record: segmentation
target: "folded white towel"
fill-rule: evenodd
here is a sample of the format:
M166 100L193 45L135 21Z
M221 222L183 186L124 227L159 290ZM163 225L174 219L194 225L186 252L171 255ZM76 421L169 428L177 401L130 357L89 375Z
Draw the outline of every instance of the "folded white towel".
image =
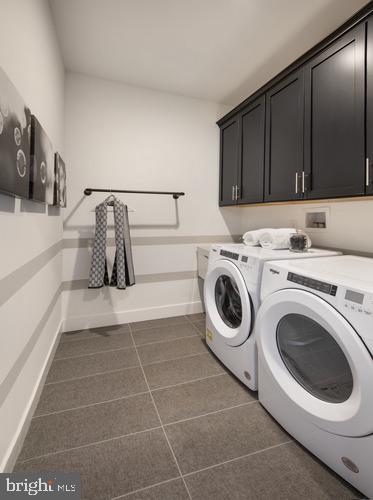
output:
M259 246L260 244L259 240L262 235L268 232L273 230L269 228L263 228L265 229L252 230L247 232L243 234L242 239L244 244L248 246Z
M293 228L282 228L280 229L274 229L268 230L261 235L259 240L260 244L263 248L275 250L273 249L288 249L290 246L290 235L297 231Z

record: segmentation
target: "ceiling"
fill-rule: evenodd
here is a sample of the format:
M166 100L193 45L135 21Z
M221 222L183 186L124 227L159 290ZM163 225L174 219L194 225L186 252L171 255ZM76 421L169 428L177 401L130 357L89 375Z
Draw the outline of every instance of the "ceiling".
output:
M295 59L333 30L365 4L366 0L50 0L66 70L127 83L133 85L234 105L241 101Z

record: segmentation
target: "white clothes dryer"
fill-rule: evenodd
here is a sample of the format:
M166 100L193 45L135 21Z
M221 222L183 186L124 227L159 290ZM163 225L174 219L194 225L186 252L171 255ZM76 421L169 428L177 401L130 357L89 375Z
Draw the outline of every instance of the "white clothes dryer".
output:
M257 350L253 330L254 320L260 304L260 286L263 267L264 262L277 259L298 259L336 256L338 252L317 249L313 248L305 253L295 253L288 250L270 250L259 247L250 247L243 244L217 244L212 246L209 256L207 273L204 286L204 293L206 313L206 340L209 347L228 369L252 390L257 390Z
M288 432L325 463L368 497L373 498L373 314L373 259L351 256L341 256L325 259L269 262L264 267L261 293L262 301L255 328L259 358L259 401Z

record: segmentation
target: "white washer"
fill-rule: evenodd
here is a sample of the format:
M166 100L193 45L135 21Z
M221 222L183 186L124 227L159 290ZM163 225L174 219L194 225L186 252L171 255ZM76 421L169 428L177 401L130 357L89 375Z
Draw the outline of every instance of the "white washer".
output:
M263 273L261 297L263 301L259 311L255 328L259 355L259 401L286 430L330 467L367 496L373 499L373 264L373 259L351 256L324 259L272 262L266 264Z
M260 302L260 287L263 265L265 261L280 259L298 259L335 256L339 253L312 248L306 253L295 253L288 250L270 250L259 247L250 247L243 244L217 244L212 246L209 256L207 274L204 286L204 293L206 313L206 340L208 345L218 358L224 363L227 368L252 390L257 390L257 352L254 335L252 334L254 321Z

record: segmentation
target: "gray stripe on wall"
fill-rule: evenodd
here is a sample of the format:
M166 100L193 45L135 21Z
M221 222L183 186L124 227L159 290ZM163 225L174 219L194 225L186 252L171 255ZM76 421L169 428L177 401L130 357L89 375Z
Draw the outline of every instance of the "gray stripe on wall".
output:
M31 260L0 280L0 306L10 299L28 281L40 271L49 261L55 257L62 248L87 248L92 240L85 238L65 239L56 243ZM200 236L193 236L142 237L134 238L136 245L155 245L178 244L191 244L221 242L230 242L240 240L240 235ZM137 275L137 283L144 283L190 279L196 275L195 271L182 271L184 272L141 275ZM86 284L86 280L76 280L63 283L63 290L74 290L87 288ZM320 248L327 248L331 250L338 250L345 254L355 255L373 258L373 253L369 252L360 252L355 250L317 246ZM114 240L111 238L110 242L114 245Z
M197 271L180 271L178 272L137 275L136 278L136 284L173 281L182 280L194 279L198 277ZM75 280L67 281L63 282L63 291L70 291L86 289L88 288L88 279L82 279L80 280Z
M157 282L173 281L178 280L183 280L194 279L198 277L197 271L179 271L177 272L162 273L154 274L150 274L140 275L136 277L136 282L139 284Z
M237 242L241 240L241 235L190 235L188 236L160 236L138 237L132 237L131 240L132 246L157 245L168 245L187 244L210 243L223 242L221 243ZM68 238L63 240L63 249L86 248L92 246L93 238ZM108 238L107 242L109 246L114 246L114 238Z
M23 368L34 347L43 331L52 312L60 296L62 289L62 285L60 285L56 291L47 309L40 320L31 336L0 386L0 406L2 405Z
M41 269L63 249L76 248L85 248L89 247L93 240L88 238L77 238L75 239L67 239L61 240L50 247L0 280L0 306L6 302L24 286L26 282L33 278ZM186 244L191 244L221 242L231 242L240 236L220 235L211 236L195 235L191 236L176 236L154 237L138 237L132 238L132 242L133 246L151 245ZM174 278L175 273L165 273L157 275L145 275L137 277L137 283L143 283L161 281L170 281L180 279L189 279L188 277L184 277L179 273ZM114 246L114 238L108 239L108 244ZM189 273L193 271L185 271L185 273Z
M0 280L0 306L4 304L7 301L34 276L52 259L62 250L62 242L61 240L50 247L28 262L23 265Z

